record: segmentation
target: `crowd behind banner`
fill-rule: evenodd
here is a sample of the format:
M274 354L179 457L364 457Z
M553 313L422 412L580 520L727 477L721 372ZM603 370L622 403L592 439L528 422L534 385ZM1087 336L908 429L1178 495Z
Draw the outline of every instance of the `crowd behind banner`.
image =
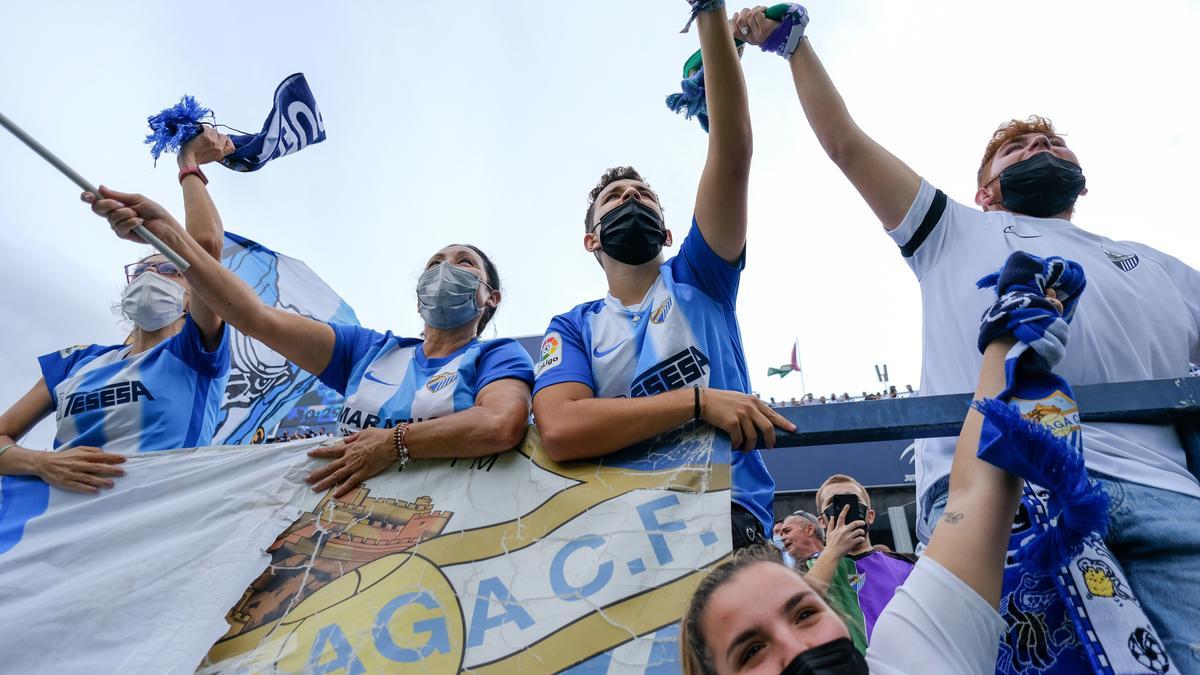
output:
M326 139L324 122L302 74L280 84L262 134L228 137L202 121L205 110L186 100L153 119L155 151L177 149L183 221L147 196L104 188L81 199L122 238L138 242L143 227L178 254L186 266L155 253L126 264L121 309L134 327L123 344L70 346L38 357L42 378L0 417L0 559L31 561L57 548L85 560L89 551L43 530L88 495L125 514L143 458L224 460L237 454L211 445L298 442L256 452L304 452L286 462L287 479L253 498L281 526L255 535L226 561L243 576L225 580L228 629L204 659L209 670L365 671L419 662L432 669L489 672L681 668L686 672L1200 673L1200 531L1178 515L1198 512L1200 487L1172 425L1081 423L1071 385L1186 377L1200 360L1200 273L1165 252L1089 232L1073 222L1076 200L1088 193L1081 162L1049 119L1010 120L982 140L974 208L954 201L858 128L807 37L809 14L794 3L726 12L722 0L691 0L687 24L701 44L667 106L699 121L709 145L688 227L671 230L649 180L630 165L607 168L582 202L582 261L598 261L608 293L552 316L533 359L514 339L481 337L505 300L501 272L475 244L451 244L430 253L412 291L423 326L418 338L360 326L350 306L301 263L225 231L203 166L249 171ZM751 388L736 310L748 236L751 122L741 60L747 43L782 58L814 135L877 217L920 283L923 301L923 371L919 387L764 402ZM774 483L760 452L796 426L774 408L966 392L977 395L958 438L919 440L915 447L920 558L871 543L872 495L852 474L828 476L812 507L775 520ZM18 445L34 424L53 413L57 429L50 451ZM26 662L54 666L57 654L26 655ZM173 620L213 622L163 609Z

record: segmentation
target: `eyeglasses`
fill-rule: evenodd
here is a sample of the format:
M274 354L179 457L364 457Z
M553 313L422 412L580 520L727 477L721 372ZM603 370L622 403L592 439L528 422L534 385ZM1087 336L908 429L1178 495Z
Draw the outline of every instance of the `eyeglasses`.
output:
M182 272L176 264L168 261L157 263L151 263L141 262L129 264L124 267L127 282L131 282L142 274L147 271L153 271L163 276L172 277L180 276Z

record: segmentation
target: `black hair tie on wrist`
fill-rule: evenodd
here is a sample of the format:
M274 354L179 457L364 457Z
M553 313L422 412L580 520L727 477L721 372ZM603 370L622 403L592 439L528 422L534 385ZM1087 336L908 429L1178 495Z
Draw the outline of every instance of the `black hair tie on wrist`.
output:
M694 393L694 421L701 421L701 397L699 385L693 385Z

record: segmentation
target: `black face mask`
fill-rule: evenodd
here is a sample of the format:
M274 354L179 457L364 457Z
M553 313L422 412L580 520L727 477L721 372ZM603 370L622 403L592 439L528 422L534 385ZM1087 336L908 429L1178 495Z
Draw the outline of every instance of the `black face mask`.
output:
M602 249L610 257L620 262L631 265L639 265L654 259L660 252L665 242L666 234L661 216L653 209L641 203L636 199L631 199L601 217L599 228Z
M864 655L855 648L850 638L841 638L799 653L781 672L780 675L869 675L869 671Z
M1080 166L1069 161L1056 157L1049 152L1042 152L1030 158L1014 164L1003 170L999 177L1003 206L1011 211L1036 217L1050 217L1070 209L1085 186L1086 182Z

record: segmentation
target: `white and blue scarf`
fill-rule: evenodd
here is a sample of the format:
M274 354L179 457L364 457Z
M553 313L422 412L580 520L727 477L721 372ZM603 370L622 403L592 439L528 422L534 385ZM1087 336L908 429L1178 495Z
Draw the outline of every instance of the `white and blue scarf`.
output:
M1051 370L1064 357L1069 325L1086 282L1081 265L1055 257L1045 259L1015 251L1000 271L979 281L980 287L996 286L997 300L982 316L979 343L981 352L995 338L1011 334L1018 341L1006 357L1006 387L997 398L975 403L985 418L978 457L1027 481L1011 536L999 610L1009 625L998 654L997 673L1165 673L1170 667L1164 648L1103 539L1108 523L1109 497L1088 477L1084 463L1079 413L1070 385ZM1064 308L1061 316L1045 295L1052 288Z

